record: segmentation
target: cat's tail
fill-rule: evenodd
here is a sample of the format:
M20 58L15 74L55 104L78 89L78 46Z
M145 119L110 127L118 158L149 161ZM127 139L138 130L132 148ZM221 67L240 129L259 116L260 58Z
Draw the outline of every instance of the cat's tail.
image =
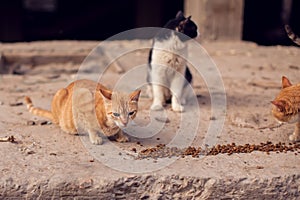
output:
M26 95L24 99L26 106L27 104L27 110L28 108L29 112L35 115L47 118L51 120L52 122L53 120L53 116L51 111L36 107L34 107L31 99L27 96Z
M289 25L285 25L285 29L288 36L295 44L300 45L300 37L295 34L292 30Z

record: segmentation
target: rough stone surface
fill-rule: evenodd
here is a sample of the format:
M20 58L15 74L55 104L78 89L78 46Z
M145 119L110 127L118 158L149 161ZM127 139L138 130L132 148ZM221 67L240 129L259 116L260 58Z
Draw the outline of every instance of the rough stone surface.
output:
M45 108L50 108L50 102L53 95L59 88L64 87L75 77L82 60L92 48L97 46L98 42L61 41L63 42L47 42L8 44L1 44L0 49L8 67L23 66L15 69L22 69L22 74L5 74L0 77L0 137L14 136L16 143L0 142L0 172L0 198L46 199L50 198L75 199L193 199L300 199L300 152L274 153L253 152L249 154L218 155L195 158L190 157L178 158L168 165L160 169L144 171L146 164L141 166L140 172L131 173L111 167L105 160L110 157L117 164L125 166L128 160L134 164L132 148L136 148L137 152L146 147L152 147L162 143L168 145L178 132L181 114L172 112L168 104L166 108L168 123L158 122L165 125L160 132L148 137L130 136L131 142L123 144L105 141L104 145L90 148L81 136L68 135L52 124L44 122L42 118L32 116L21 103L25 95L32 97L34 105ZM279 127L270 114L270 102L280 90L281 75L286 75L294 83L299 81L300 49L295 47L262 47L251 43L237 42L211 42L202 44L216 64L221 75L226 92L227 101L224 113L225 123L217 137L217 144L235 143L240 144L257 144L268 141L289 143L288 136L293 130L293 125L287 124ZM198 96L197 100L201 110L200 120L195 138L182 138L182 140L190 140L193 146L202 146L210 123L219 120L221 116L212 116L210 93L206 85L206 79L192 69L194 76L193 88ZM118 58L120 65L127 71L146 62L148 50L144 49ZM136 123L144 125L150 123L149 108L152 102L143 91L140 101L140 108ZM109 60L100 50L98 61L87 63L89 68L83 73L89 77L93 77L98 66L109 65ZM105 72L102 82L111 87L125 74L117 73L113 66ZM130 46L143 46L150 41L116 41L111 44L115 51ZM196 54L194 50L190 48L190 56L202 59L203 55ZM147 162L159 165L165 159L147 160ZM111 144L119 148L117 152L106 151ZM94 149L99 150L98 156L105 158L101 160L92 153ZM187 126L183 128L188 136L191 126ZM140 74L131 80L145 78ZM75 57L80 54L81 58L77 60ZM50 58L53 54L59 56ZM35 64L32 60L39 60Z

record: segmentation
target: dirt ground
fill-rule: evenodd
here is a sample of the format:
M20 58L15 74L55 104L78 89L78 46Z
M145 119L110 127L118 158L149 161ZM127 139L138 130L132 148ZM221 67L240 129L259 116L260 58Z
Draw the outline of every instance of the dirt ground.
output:
M174 113L168 104L164 113L148 112L152 101L145 93L145 68L135 68L147 64L148 48L150 41L115 41L106 45L111 55L107 54L105 49L97 47L82 64L82 61L99 42L62 41L7 44L0 44L2 55L2 72L11 74L3 74L0 78L0 137L15 136L16 143L0 142L1 169L1 192L4 198L10 193L16 196L23 194L31 198L37 193L42 194L42 188L52 184L52 191L63 178L64 182L77 180L79 189L84 184L94 184L96 180L125 177L129 177L136 173L161 175L165 173L169 175L191 176L203 172L200 177L216 177L220 178L267 177L296 176L294 183L299 183L300 153L295 152L266 154L259 151L248 155L221 155L196 161L192 158L181 158L166 168L142 170L115 167L98 158L102 156L109 161L109 157L117 157L136 156L139 151L160 144L183 147L233 143L240 144L258 144L269 141L276 143L280 142L289 143L288 137L293 131L294 125L288 124L279 127L271 115L271 101L279 93L281 86L281 78L284 74L294 83L299 83L300 63L300 49L296 47L274 46L266 47L247 42L203 42L200 50L193 46L189 50L189 61L200 60L199 68L205 70L200 73L190 64L194 78L193 85L197 103L189 106L184 114ZM98 80L100 73L99 67L108 66L101 79L102 84L112 87L121 79L121 88L129 91L141 86L143 91L139 104L139 109L136 124L145 128L131 133L131 142L124 144L110 143L97 147L89 145L86 139L64 133L59 128L42 118L31 115L22 103L25 95L30 96L37 107L50 108L50 102L55 92L77 78L85 77ZM117 154L110 156L108 144L118 147ZM154 128L162 128L158 131L143 132L152 121ZM111 58L118 57L117 61L124 71L118 70L115 63L111 63ZM295 196L299 195L299 187L286 192ZM214 78L219 76L222 84L212 85ZM217 126L213 134L209 128L215 124ZM122 55L122 48L132 50ZM99 169L106 169L107 173L95 172ZM168 118L167 123L161 122L159 118ZM227 197L238 197L228 191ZM95 181L90 183L88 177L99 177L91 179ZM212 99L215 94L217 99L213 104ZM277 195L273 190L272 195ZM174 136L179 135L179 139Z

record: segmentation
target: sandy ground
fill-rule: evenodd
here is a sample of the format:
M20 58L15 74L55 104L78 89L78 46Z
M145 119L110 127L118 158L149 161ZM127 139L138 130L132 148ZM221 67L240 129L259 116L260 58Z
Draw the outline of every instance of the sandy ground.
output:
M134 41L115 41L95 49L85 61L80 63L98 43L94 42L45 42L10 44L1 44L0 49L6 58L1 70L12 71L20 75L3 74L0 78L0 137L14 135L16 143L0 143L2 196L6 196L10 192L15 195L23 194L34 196L37 184L51 185L54 189L63 178L64 182L77 180L79 186L91 177L99 181L130 176L134 173L164 175L171 175L224 178L240 177L269 178L294 175L298 177L295 183L299 182L299 154L292 152L268 155L261 152L228 156L222 155L206 158L179 158L176 162L159 169L158 165L163 166L163 162L158 161L154 168L129 168L124 160L124 167L114 167L116 163L122 163L122 159L131 161L136 154L133 148L137 151L160 144L165 144L184 148L190 145L203 147L207 145L234 143L239 144L257 144L268 141L289 143L288 137L293 131L293 124L287 124L280 127L271 115L270 101L279 93L282 75L288 76L292 83L299 83L300 61L300 49L296 47L273 46L267 47L245 42L202 42L203 49L193 45L189 50L189 59L194 78L193 86L197 103L186 106L187 110L182 114L173 112L168 104L164 113L150 112L151 99L145 94L145 67L150 41ZM139 104L139 112L136 121L137 125L129 129L131 142L124 144L106 141L104 145L97 147L90 145L85 137L68 135L52 124L46 123L45 119L31 115L22 104L25 95L32 97L34 105L49 109L51 100L55 92L77 78L86 77L97 81L102 73L101 83L113 88L121 79L119 86L127 92L140 87L143 91ZM125 71L120 73L110 59L118 56L117 62ZM118 162L110 165L110 158L117 158ZM167 123L161 122L158 118L169 118ZM110 146L116 147L110 156ZM102 75L103 66L109 66ZM299 187L294 194L299 195ZM232 194L227 197L238 197ZM151 164L157 162L150 159ZM197 64L194 68L192 62ZM99 172L98 169L107 171Z

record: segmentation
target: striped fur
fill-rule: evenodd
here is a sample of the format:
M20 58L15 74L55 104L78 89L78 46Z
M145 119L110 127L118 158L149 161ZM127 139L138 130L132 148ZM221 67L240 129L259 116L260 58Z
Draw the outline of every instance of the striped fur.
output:
M60 126L63 131L73 134L82 133L89 133L90 141L94 144L102 144L102 138L97 134L101 131L106 136L116 136L116 140L119 142L124 142L128 141L128 137L124 135L120 127L125 127L130 120L135 118L138 108L138 99L140 94L140 90L135 91L128 95L120 92L112 92L102 85L98 83L88 80L77 80L65 88L61 89L54 95L51 106L51 111L35 107L29 97L25 97L25 101L27 108L32 114L50 119L54 123Z
M282 89L275 99L271 102L273 105L272 113L275 118L281 123L287 122L290 123L296 123L295 130L293 134L288 137L292 141L300 141L300 84L292 85L290 81L284 75L282 78Z
M38 116L44 117L51 120L52 121L53 121L53 117L51 111L36 107L34 107L31 99L27 96L25 98L25 102L27 106L27 108L29 111L31 113Z

